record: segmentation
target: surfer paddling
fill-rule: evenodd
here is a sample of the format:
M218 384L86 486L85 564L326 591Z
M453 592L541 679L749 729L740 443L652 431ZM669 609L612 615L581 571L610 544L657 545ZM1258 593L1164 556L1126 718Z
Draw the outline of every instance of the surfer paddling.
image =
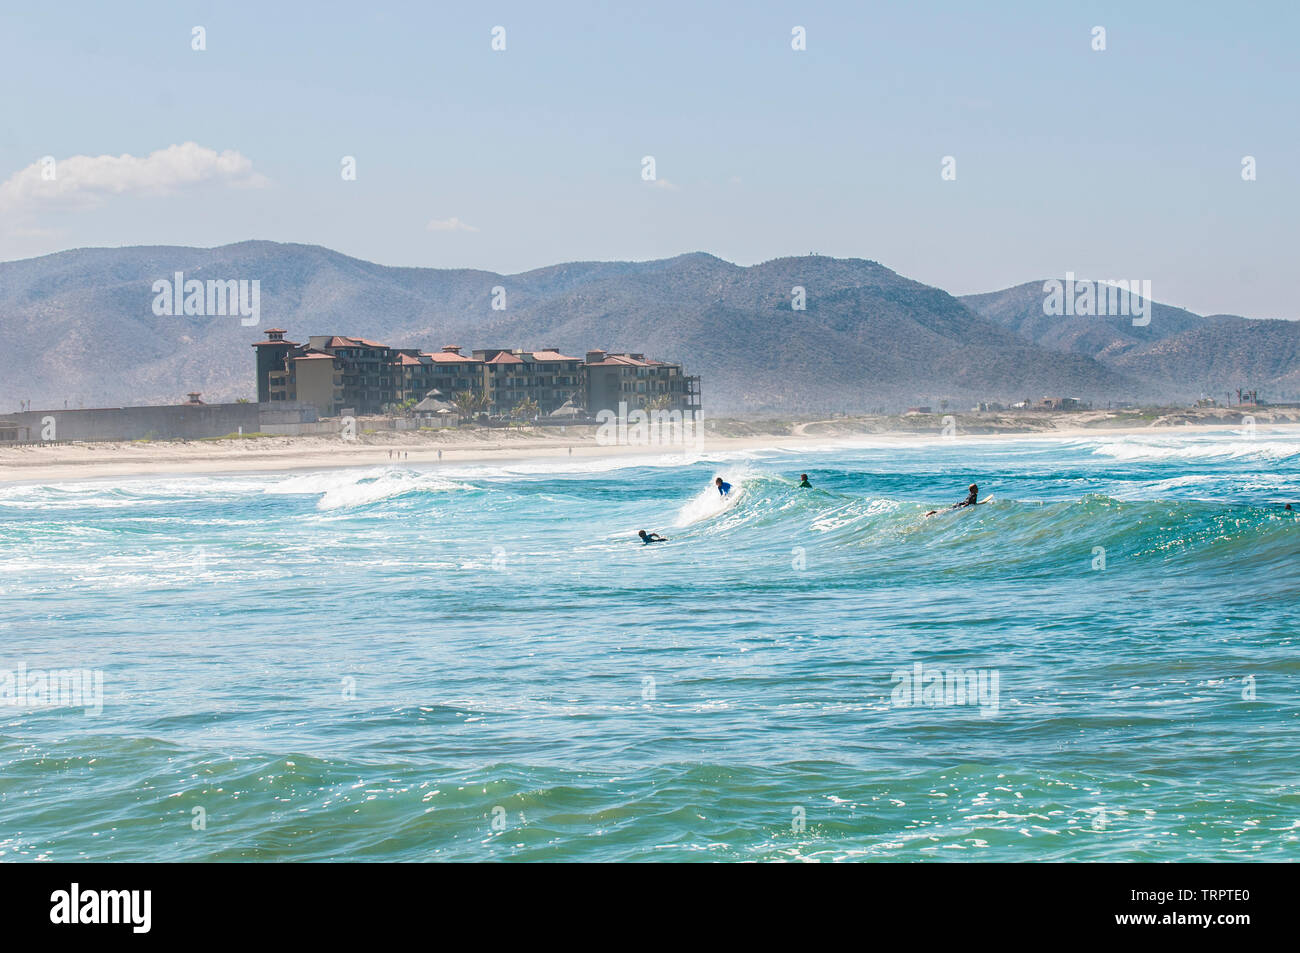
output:
M647 533L645 529L638 531L638 536L644 544L648 544L656 542L664 542L669 540L654 532Z
M715 484L717 487L721 496L725 497L728 495L732 488L731 484L727 483L719 476L715 480Z
M955 509L978 504L978 486L972 483L968 488L968 496L963 500L952 505L949 509ZM928 516L936 515L938 510L931 510L924 515Z

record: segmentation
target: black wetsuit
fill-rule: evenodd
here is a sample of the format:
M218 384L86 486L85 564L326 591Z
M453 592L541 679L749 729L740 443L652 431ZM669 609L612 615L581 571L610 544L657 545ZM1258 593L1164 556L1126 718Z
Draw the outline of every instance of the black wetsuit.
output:
M958 503L954 504L951 508L958 508L976 504L978 491L971 491L966 499Z

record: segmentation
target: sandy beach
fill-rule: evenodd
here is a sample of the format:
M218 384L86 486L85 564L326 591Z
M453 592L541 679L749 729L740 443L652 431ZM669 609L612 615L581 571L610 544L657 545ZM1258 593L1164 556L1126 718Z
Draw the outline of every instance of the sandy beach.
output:
M938 415L923 418L840 417L823 420L710 421L704 436L684 447L680 444L609 444L599 438L596 427L494 429L469 428L434 431L381 432L362 434L352 441L323 436L280 437L268 436L195 441L154 441L33 444L0 448L0 483L33 483L164 474L215 474L330 469L381 465L520 461L578 457L715 453L777 448L796 450L857 443L916 445L942 439L975 440L1018 438L1160 435L1223 432L1226 436L1243 434L1241 411L1213 408L1152 415L1138 423L1134 415L1108 412L971 416L957 415L956 433L946 438ZM1300 427L1300 412L1256 409L1253 414L1256 428Z

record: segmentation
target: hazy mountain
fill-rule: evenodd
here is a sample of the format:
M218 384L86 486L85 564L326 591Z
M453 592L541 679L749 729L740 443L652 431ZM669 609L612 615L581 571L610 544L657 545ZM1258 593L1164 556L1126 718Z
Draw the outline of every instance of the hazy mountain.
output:
M1295 399L1300 393L1300 322L1281 320L1256 320L1237 317L1218 317L1212 325L1169 336L1106 362L1118 369L1142 374L1152 380L1165 381L1170 391L1187 394L1206 394L1222 401L1238 387L1257 390L1266 400Z
M576 355L597 347L677 360L702 377L704 402L709 412L892 409L948 398L956 408L978 399L1010 400L1058 393L1103 401L1161 396L1172 374L1191 381L1178 367L1207 355L1200 377L1213 377L1235 363L1289 374L1284 349L1266 336L1215 337L1214 327L1242 319L1207 319L1158 307L1149 328L1068 334L1023 316L1030 300L1017 289L967 299L984 314L942 291L904 278L875 262L811 256L740 267L701 252L653 262L567 263L507 277L484 271L385 267L317 247L256 241L210 249L162 247L75 250L0 266L0 411L30 398L36 408L178 401L192 389L212 401L254 396L252 348L264 329L279 325L296 341L321 332L362 336L398 346L557 347ZM261 313L258 327L243 327L236 316L188 317L154 316L152 284L178 271L188 279L260 279ZM1175 320L1204 337L1188 339L1187 349L1155 350L1145 363L1140 350L1166 341ZM795 286L806 288L807 310L791 310ZM490 307L495 287L505 288L505 311Z
M1201 316L1177 307L1153 303L1149 325L1133 326L1131 317L1064 316L1044 314L1044 281L1037 281L990 293L964 296L961 300L987 318L1042 347L1089 357L1134 379L1141 380L1160 394L1187 401L1206 394L1221 400L1238 387L1257 389L1262 396L1273 398L1300 393L1300 322L1250 319L1228 315Z
M1088 359L1048 353L977 315L947 293L903 278L875 262L819 257L780 259L745 268L699 253L648 264L632 273L590 274L587 281L535 305L530 301L484 325L485 335L503 342L540 339L575 350L593 340L684 361L691 372L702 375L705 406L715 410L764 410L898 408L945 398L964 400L1060 391L1097 393L1132 390L1128 380ZM806 289L806 311L792 310L792 288ZM549 280L552 268L518 277Z

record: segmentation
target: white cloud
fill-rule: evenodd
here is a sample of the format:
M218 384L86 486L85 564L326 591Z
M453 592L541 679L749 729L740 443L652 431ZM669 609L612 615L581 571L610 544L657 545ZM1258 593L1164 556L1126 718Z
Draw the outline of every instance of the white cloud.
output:
M232 149L219 153L192 141L156 151L145 157L77 155L54 161L51 179L48 160L40 160L12 175L0 185L0 212L14 214L47 209L79 209L96 207L112 196L133 195L168 195L199 184L216 183L234 187L259 187L267 184L268 179L253 170L251 160Z
M455 217L443 220L433 220L428 223L427 229L431 231L458 231L479 232L478 228L463 222Z

